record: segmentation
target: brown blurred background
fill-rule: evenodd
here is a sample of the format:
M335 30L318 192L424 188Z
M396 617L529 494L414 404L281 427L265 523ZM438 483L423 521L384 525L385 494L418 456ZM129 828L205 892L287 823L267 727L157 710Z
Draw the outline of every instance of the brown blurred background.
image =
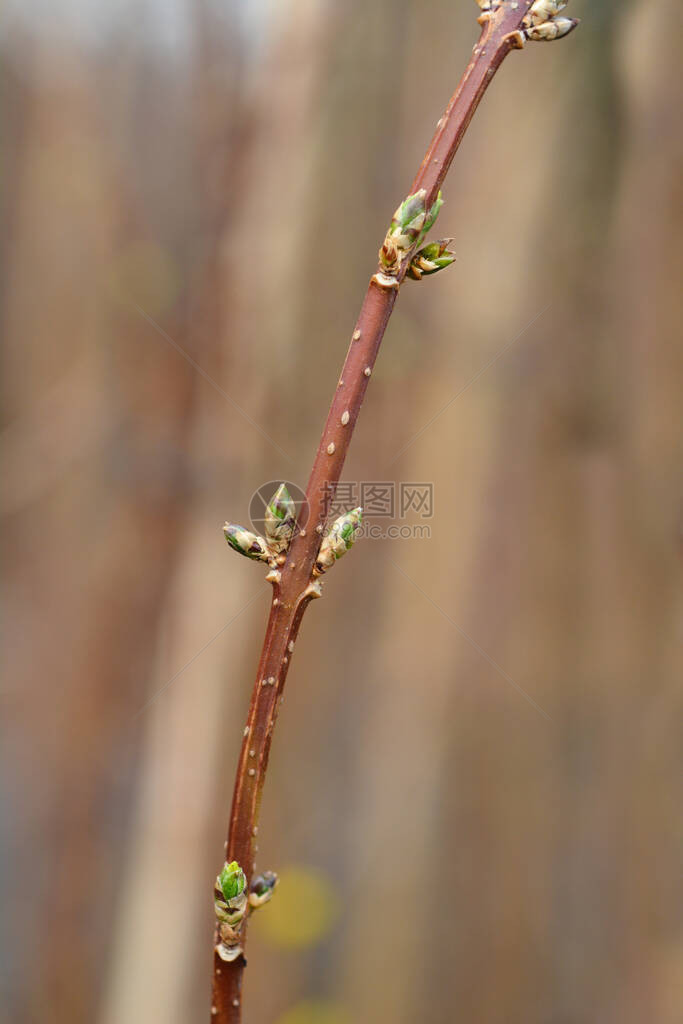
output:
M683 1019L683 928L681 870L681 487L683 361L679 339L682 210L678 111L681 17L678 0L571 0L582 27L568 40L510 55L478 112L447 181L439 233L455 236L459 262L446 274L402 290L361 418L344 479L433 482L431 539L363 541L337 568L303 624L275 742L261 820L259 866L283 872L279 894L251 928L247 1024L673 1024ZM4 642L2 772L2 1022L181 1024L208 1019L213 879L220 865L236 759L269 601L260 570L228 552L220 531L225 517L246 523L251 493L266 480L305 481L354 318L390 214L407 189L477 36L475 4L448 0L173 0L5 3L2 50L4 228L2 233Z

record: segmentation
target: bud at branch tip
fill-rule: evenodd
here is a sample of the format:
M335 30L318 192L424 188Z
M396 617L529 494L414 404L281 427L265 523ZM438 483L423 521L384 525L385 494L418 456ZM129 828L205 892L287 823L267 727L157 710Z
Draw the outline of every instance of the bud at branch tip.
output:
M558 16L567 6L569 0L534 0L523 21L523 36L530 41L552 41L566 36L579 24L579 20Z
M526 41L551 41L566 36L579 24L578 20L558 16L568 6L568 0L534 0L523 19L521 29L510 34L509 38L516 47L522 48ZM478 19L479 23L484 24L503 4L505 0L475 0L482 11ZM512 7L518 6L513 3Z

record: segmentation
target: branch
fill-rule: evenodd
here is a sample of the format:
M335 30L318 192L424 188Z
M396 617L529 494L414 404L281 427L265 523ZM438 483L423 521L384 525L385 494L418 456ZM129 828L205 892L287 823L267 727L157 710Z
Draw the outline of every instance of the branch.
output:
M523 47L526 39L554 39L566 34L576 25L575 20L557 17L566 0L479 0L482 31L464 75L441 120L406 199L397 210L382 247L378 272L370 279L314 461L307 488L308 520L297 530L288 503L288 496L282 487L271 503L271 530L266 540L226 523L226 538L234 548L271 566L266 578L273 584L273 600L249 710L236 777L226 851L226 865L217 880L216 903L218 922L214 959L212 1020L224 1024L240 1024L242 1017L242 983L248 914L271 896L277 879L271 872L255 878L255 838L273 731L289 665L304 612L311 600L321 596L320 576L351 543L360 517L360 509L336 522L321 547L330 503L337 486L384 333L406 273L419 278L453 262L445 241L418 248L441 207L440 188L468 125L490 81L510 50Z

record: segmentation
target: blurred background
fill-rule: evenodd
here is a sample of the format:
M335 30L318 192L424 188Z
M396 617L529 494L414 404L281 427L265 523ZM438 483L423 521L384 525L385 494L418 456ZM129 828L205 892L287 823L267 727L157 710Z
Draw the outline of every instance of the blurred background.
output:
M555 46L532 45L508 58L477 113L447 181L438 233L454 236L458 262L449 272L402 290L369 390L343 479L434 485L430 536L364 541L337 567L304 622L274 743L261 818L259 865L282 873L279 895L250 928L246 1024L589 1024L673 1024L683 1018L681 546L683 360L679 340L682 207L678 118L681 10L676 0L571 0L581 29ZM477 37L476 6L467 0L249 0L66 0L5 3L0 57L3 101L3 510L2 967L2 1021L184 1024L208 1019L214 882L222 854L236 761L270 596L261 571L227 549L220 530L225 518L247 524L250 496L266 480L304 484L362 295L391 213L406 192Z

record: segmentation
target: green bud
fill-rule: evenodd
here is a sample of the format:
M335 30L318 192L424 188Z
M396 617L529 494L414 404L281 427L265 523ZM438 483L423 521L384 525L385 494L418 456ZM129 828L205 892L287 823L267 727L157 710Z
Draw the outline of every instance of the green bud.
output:
M379 261L382 271L390 275L396 275L405 256L415 246L422 242L433 225L443 204L440 192L427 213L425 205L426 189L421 190L408 196L399 206L395 212L391 224L379 253Z
M422 189L416 193L409 195L399 206L396 210L382 246L379 252L379 263L384 272L391 275L396 274L404 257L417 241L424 224L425 216L425 203L426 191Z
M265 511L265 530L267 542L271 549L278 553L286 552L291 542L296 524L296 506L286 486L282 484L272 497Z
M409 195L399 206L395 212L392 221L391 230L394 235L414 233L416 239L425 222L425 206L426 190L422 189L416 193Z
M250 888L249 902L252 907L256 908L261 906L271 899L275 888L279 880L277 874L271 871L267 871L256 877L253 881Z
M215 948L221 959L227 962L234 961L242 952L240 933L245 915L248 910L246 891L246 878L238 863L234 861L224 865L216 880L214 891L214 904L218 925L220 941Z
M233 550L251 559L266 561L272 556L264 539L236 524L225 523L223 529L226 540Z
M341 516L335 520L327 534L324 538L316 561L315 574L320 575L328 569L353 545L356 533L360 528L362 521L362 508L359 507Z
M448 267L456 260L455 253L447 247L452 243L453 239L443 239L428 244L418 251L411 261L407 275L416 280L420 280L423 275L430 275Z
M229 863L226 862L218 877L218 883L225 899L228 902L238 897L244 892L246 885L246 878L237 861Z

